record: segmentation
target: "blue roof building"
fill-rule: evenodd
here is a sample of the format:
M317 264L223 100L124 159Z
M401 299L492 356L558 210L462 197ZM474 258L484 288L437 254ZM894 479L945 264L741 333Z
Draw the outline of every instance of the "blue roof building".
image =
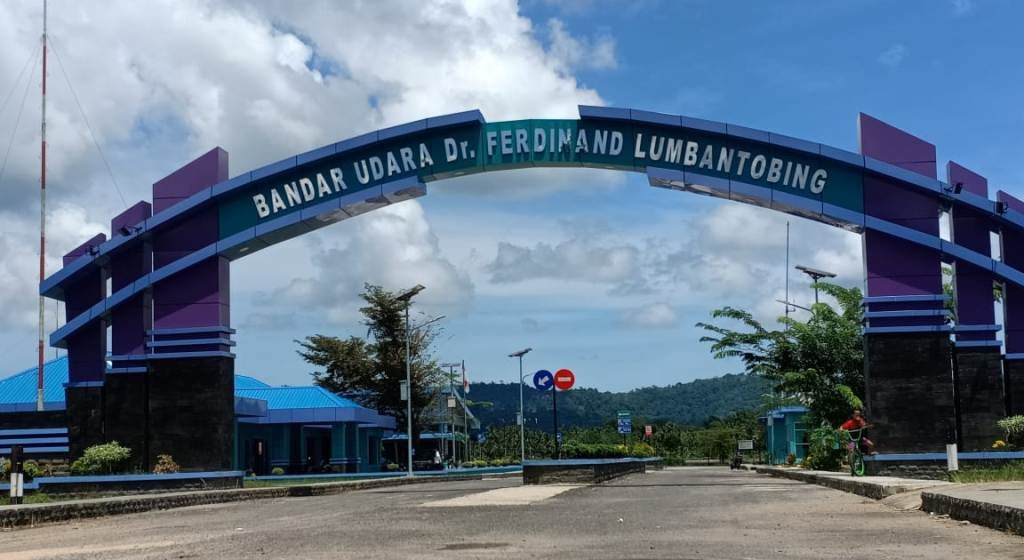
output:
M254 377L235 374L235 467L263 474L278 466L290 472L344 471L349 473L380 470L382 439L395 429L395 420L318 386L274 387ZM44 365L44 400L47 416L35 416L37 369L32 367L0 380L0 441L0 456L9 453L11 441L23 445L27 454L43 457L66 455L68 451L66 424L57 412L65 409L64 386L68 381L68 360L63 356Z

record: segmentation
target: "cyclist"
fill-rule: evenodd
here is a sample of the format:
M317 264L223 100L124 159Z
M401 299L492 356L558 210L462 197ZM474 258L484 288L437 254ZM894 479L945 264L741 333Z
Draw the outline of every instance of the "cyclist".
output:
M861 436L860 441L862 449L865 453L872 455L878 454L874 450L874 443L864 435L864 430L873 427L864 417L863 412L860 408L854 408L850 417L840 426L840 430L851 431L861 430Z

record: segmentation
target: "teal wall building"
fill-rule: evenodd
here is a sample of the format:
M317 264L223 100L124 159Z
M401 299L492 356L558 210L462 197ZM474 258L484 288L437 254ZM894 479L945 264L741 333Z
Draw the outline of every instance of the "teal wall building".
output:
M802 406L787 406L771 410L766 415L759 418L765 429L765 442L768 464L786 464L786 458L792 453L797 463L801 463L806 458L809 444L807 439L808 433L807 427L803 421L809 409Z

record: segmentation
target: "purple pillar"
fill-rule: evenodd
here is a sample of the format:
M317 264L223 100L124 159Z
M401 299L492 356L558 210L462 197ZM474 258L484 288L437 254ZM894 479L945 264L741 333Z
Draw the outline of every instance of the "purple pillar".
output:
M934 295L942 294L942 276L939 252L874 231L865 232L865 253L867 272L867 293L868 297L883 296ZM891 181L868 175L864 181L865 213L872 216L935 236L939 235L939 204L934 196L916 192ZM863 155L936 179L936 154L934 145L862 113L859 117L860 149Z
M992 327L995 321L993 299L993 278L990 271L965 262L956 262L955 267L956 304L957 316L957 342L976 341L995 341L995 331L990 328L982 330L969 330L973 328ZM951 225L951 239L957 244L987 257L991 257L990 221L980 212L961 205L953 209ZM985 178L954 162L948 162L947 173L949 185L958 187L963 191L988 199L988 184Z
M69 386L75 386L81 384L102 384L105 367L107 345L105 321L97 321L82 329L67 339L67 348L69 364ZM67 321L90 309L94 305L106 297L106 270L97 267L66 287L65 312ZM106 236L102 233L95 236L70 252L63 256L63 265L67 266L78 258L87 254L106 240Z
M159 345L152 348L152 354L221 349L224 345L197 346L187 341L191 339L208 339L210 333L227 332L230 323L229 276L228 260L215 254L193 267L155 284L153 291L153 333L163 344L172 339L182 341L182 346ZM219 148L215 148L155 184L153 188L154 211L158 212L228 178L228 153ZM213 244L219 240L218 210L215 205L205 210L195 213L153 238L153 266L157 270Z
M1005 283L1006 290L1003 304L1005 333L1006 353L1008 358L1024 360L1024 288L1011 283ZM1024 247L1024 233L1009 229L1005 229L1000 232L1001 240L1001 260L1008 266L1018 270L1024 270L1024 250L1008 250L1012 247L1017 248ZM997 201L1005 204L1008 209L1024 214L1024 202L1003 191L997 191Z
M1003 316L1005 331L1005 361L1004 366L1008 413L1012 415L1024 414L1024 288L1008 282L1004 283ZM1024 251L1009 249L1024 247L1024 233L1007 228L1000 231L1001 243L1001 259L1008 266L1018 270L1024 270ZM1024 202L1002 191L997 191L997 201L1002 203L1011 211L1024 214Z
M940 252L868 228L863 237L866 274L865 385L868 412L875 426L872 436L881 452L940 452L955 435L955 412L950 343L943 298ZM916 192L895 181L867 173L864 177L864 208L867 216L939 237L939 203L936 197ZM935 147L929 143L862 113L859 117L860 148L864 156L900 167L932 178L936 177Z
M112 310L110 319L111 323L111 357L114 372L142 369L145 352L146 332L152 328L152 314L151 293L139 294ZM133 282L152 271L152 251L149 243L144 243L135 247L117 252L110 262L111 287L112 293L131 286ZM111 238L138 234L137 228L152 215L152 206L148 202L140 201L111 220Z

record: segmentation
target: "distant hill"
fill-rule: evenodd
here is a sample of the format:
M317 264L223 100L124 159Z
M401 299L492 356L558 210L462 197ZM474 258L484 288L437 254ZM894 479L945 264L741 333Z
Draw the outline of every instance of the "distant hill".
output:
M753 375L729 375L660 387L646 387L625 392L605 392L594 389L575 389L558 395L559 424L563 426L574 425L593 426L615 421L617 411L628 410L636 418L652 421L664 420L687 425L702 425L711 417L721 417L738 410L754 408L762 404L761 395L771 392L771 385L762 378ZM514 424L519 407L519 390L517 385L509 383L478 383L471 386L470 401L493 403L493 407L474 406L473 410L484 426ZM524 406L527 425L547 430L551 425L551 394L538 392L528 385L524 390Z

